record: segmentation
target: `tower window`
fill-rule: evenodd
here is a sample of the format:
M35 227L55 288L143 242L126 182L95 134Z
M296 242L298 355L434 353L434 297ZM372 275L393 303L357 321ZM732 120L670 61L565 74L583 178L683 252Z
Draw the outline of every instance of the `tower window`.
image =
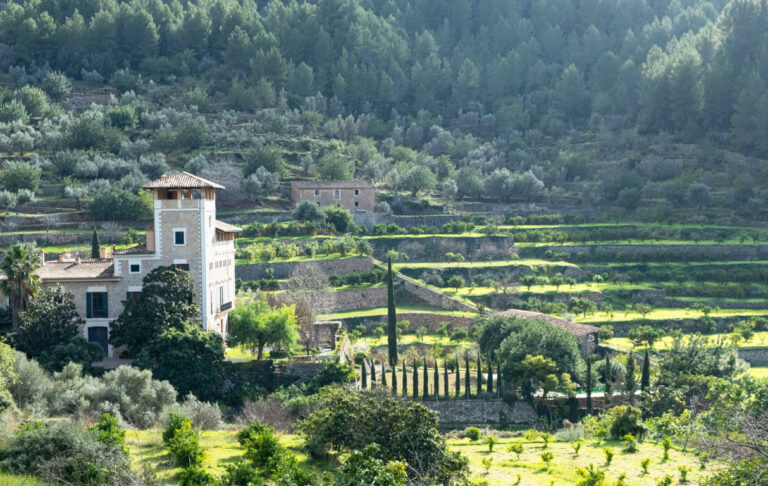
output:
M359 189L355 189L354 191L354 195L357 196L359 196Z
M131 262L129 266L129 273L132 274L137 274L141 272L141 264L139 263L135 263Z
M174 232L174 245L179 246L184 246L186 243L186 230L184 229L175 229Z
M317 196L321 195L320 194L320 190L319 189L315 189L314 191L314 195Z
M355 201L354 204L355 207L358 207L359 206L359 202L357 201Z

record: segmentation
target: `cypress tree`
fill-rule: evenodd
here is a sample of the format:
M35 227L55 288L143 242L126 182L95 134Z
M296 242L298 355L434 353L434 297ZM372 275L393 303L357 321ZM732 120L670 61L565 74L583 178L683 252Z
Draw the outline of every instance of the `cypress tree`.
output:
M93 231L92 243L91 254L91 258L96 259L100 259L100 241L98 233L95 227Z
M397 377L396 374L396 366L391 367L392 381L392 391L393 395L397 395L398 391Z
M643 392L647 390L650 384L650 365L649 352L647 346L644 353L644 358L642 370L640 387Z
M465 398L467 399L471 398L471 388L470 367L470 363L468 354L465 354Z
M636 382L635 372L636 364L633 352L630 350L627 360L626 373L624 383L625 393L629 394L628 395L629 404L633 404L634 402L636 387L637 383Z
M461 383L460 368L460 364L457 356L456 364L455 381L455 388L456 398L460 398L461 394Z
M587 356L586 365L586 405L588 411L591 415L593 406L592 403L592 390L593 386L592 381L592 361L591 356Z
M446 399L450 398L449 387L448 375L448 371L446 363L444 359L443 377L444 395L445 399Z
M413 398L418 400L419 392L419 386L418 365L418 361L414 359L413 364L413 382L412 386L413 392Z
M491 394L493 393L493 364L489 357L488 364L488 369L487 388L487 392Z
M386 371L384 365L384 363L382 363L381 378L382 376L381 384L384 389L384 390L388 390L388 388L386 376Z
M376 364L375 360L372 359L371 374L371 388L375 388L376 384L375 385L376 379Z
M409 396L408 395L408 391L407 387L408 385L406 364L404 359L402 365L402 395L405 397Z
M397 334L396 311L393 279L391 261L391 256L388 260L387 287L388 321L388 353L390 366L394 366L398 363L397 348Z
M504 381L503 380L501 362L497 362L497 395L500 397L504 396L503 395L503 385Z
M611 388L611 368L610 355L606 350L604 369L604 399L606 404L610 403L609 402L609 396Z
M361 381L362 389L365 390L368 388L367 379L367 373L365 360L363 360L361 367Z
M423 360L423 389L422 398L426 400L429 396L428 370L427 362L425 357Z
M437 358L435 358L434 365L434 377L433 392L436 399L439 398L439 372L438 367Z
M477 373L476 394L479 398L482 393L482 375L481 362L482 362L479 354L478 353L477 362Z

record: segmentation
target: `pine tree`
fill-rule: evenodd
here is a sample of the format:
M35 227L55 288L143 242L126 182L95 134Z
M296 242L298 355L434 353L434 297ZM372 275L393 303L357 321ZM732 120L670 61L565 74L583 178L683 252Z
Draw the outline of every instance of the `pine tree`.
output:
M428 370L427 362L425 357L423 360L423 387L422 398L426 400L429 396Z
M481 364L482 362L479 354L478 353L477 362L477 377L476 390L476 394L479 398L482 393L482 369Z
M364 391L368 388L367 379L367 373L365 360L363 360L361 367L361 386Z
M394 366L398 363L397 348L397 342L396 309L395 302L393 278L391 262L391 256L388 260L387 287L388 317L388 350L390 366Z
M434 395L436 399L439 398L439 372L438 367L437 358L435 358L434 365L434 370L433 391Z
M95 228L93 231L92 243L91 254L91 258L96 259L100 259L100 247L101 249L100 241L98 233Z
M448 371L447 364L445 360L444 359L443 368L443 377L444 395L445 399L451 398L450 397L449 388Z
M635 373L636 368L636 364L633 352L630 350L627 360L626 373L624 381L624 389L628 396L629 403L634 404L635 392L637 384Z
M403 360L402 365L402 394L405 398L406 397L408 396L408 392L407 385L408 387L407 372L405 360Z
M606 405L610 402L611 379L612 370L611 367L610 354L607 351L605 356L604 373L604 398Z
M640 382L641 391L647 391L650 384L650 361L648 348L646 347L644 354L644 358L641 376L641 384Z
M468 354L465 354L465 398L467 399L471 398L471 388L470 367L470 363Z
M592 390L593 386L592 381L592 361L591 356L588 356L586 362L586 404L588 413L591 414L593 405L592 404Z
M414 359L413 364L413 382L412 386L413 392L413 398L418 400L419 394L419 384L418 365L418 361Z

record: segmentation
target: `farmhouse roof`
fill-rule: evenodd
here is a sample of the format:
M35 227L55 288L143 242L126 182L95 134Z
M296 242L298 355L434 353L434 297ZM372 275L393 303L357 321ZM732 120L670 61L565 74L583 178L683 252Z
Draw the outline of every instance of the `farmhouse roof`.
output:
M517 317L531 319L538 319L543 320L553 326L561 328L569 332L575 336L582 336L599 332L597 327L570 321L560 318L537 312L514 309L509 309L498 314L507 317Z
M222 221L216 220L215 223L215 228L221 231L231 233L239 232L243 231L242 228Z
M365 181L355 180L350 181L292 181L291 185L298 188L305 189L343 189L350 188L348 189L363 188L374 188L371 184Z
M176 188L189 189L204 188L225 189L224 186L218 184L198 176L185 172L180 172L170 175L164 175L159 179L144 185L143 188L148 189L167 189Z
M40 267L36 272L43 281L86 280L111 279L114 278L114 265L112 260L90 259L83 259L78 262L77 260L57 261L46 261L44 266Z

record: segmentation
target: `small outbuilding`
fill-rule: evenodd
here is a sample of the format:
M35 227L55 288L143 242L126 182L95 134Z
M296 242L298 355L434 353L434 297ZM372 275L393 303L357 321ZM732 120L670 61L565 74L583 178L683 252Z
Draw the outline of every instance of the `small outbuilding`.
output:
M338 204L352 212L373 212L375 205L375 187L364 181L292 181L291 186L291 198L294 206L305 200L314 201L321 206L326 206L334 204Z
M511 309L499 313L499 315L507 317L516 317L528 319L537 319L542 320L553 326L561 328L569 332L576 338L579 343L580 350L583 357L593 353L598 344L598 333L599 329L597 327L570 321L565 319L537 312L515 309Z

